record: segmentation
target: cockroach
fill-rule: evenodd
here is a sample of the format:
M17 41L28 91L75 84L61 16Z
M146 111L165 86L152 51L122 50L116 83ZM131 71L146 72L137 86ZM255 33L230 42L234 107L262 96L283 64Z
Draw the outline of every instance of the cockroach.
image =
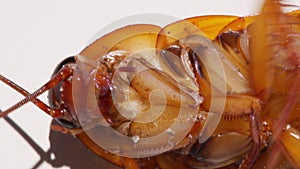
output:
M116 165L128 169L151 168L160 168L164 169L175 168L189 169L210 168L300 168L300 99L300 78L299 74L300 54L297 48L300 43L299 9L285 14L282 8L291 6L280 1L266 0L259 15L245 17L218 15L200 16L189 18L172 23L162 28L156 25L140 24L126 26L103 36L92 43L77 55L67 58L57 66L50 81L34 92L30 93L0 74L0 80L26 97L10 108L1 113L0 117L4 117L27 102L31 102L60 123L51 129L74 135L94 153ZM49 92L50 105L46 104L36 97L47 91Z

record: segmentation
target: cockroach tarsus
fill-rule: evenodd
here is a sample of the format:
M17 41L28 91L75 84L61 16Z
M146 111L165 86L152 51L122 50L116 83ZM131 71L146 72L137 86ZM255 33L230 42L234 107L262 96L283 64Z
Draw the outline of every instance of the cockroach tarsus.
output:
M11 112L28 102L32 102L43 111L58 121L60 125L50 127L54 130L74 135L97 155L118 166L128 169L151 168L181 168L185 169L216 168L274 168L278 167L289 168L300 168L300 102L299 97L300 91L299 61L300 55L297 49L300 39L299 10L283 13L281 7L285 6L280 1L266 0L260 15L247 17L227 16L199 16L178 21L161 28L155 25L141 24L127 26L103 36L91 44L76 56L67 58L58 65L50 81L31 94L4 76L0 75L0 80L24 96L25 98L10 108L1 113L0 117L5 117ZM89 135L89 131L95 132L111 129L133 139L134 144L146 138L150 138L161 133L167 133L169 139L160 140L155 144L158 151L167 145L171 147L167 152L151 154L149 158L144 158L147 154L156 150L151 146L139 152L142 158L134 158L109 151L102 147ZM182 126L186 123L192 124L188 132L173 130L173 123L181 120ZM49 90L49 106L37 98L41 94ZM173 145L172 139L182 132L185 136ZM98 116L96 109L101 111L101 120L93 118ZM151 92L157 90L163 93L163 97L158 93ZM128 105L135 105L134 110ZM144 50L151 48L155 51ZM183 110L184 116L179 115ZM222 66L217 66L218 61ZM187 115L191 111L196 112ZM123 112L127 113L124 117Z

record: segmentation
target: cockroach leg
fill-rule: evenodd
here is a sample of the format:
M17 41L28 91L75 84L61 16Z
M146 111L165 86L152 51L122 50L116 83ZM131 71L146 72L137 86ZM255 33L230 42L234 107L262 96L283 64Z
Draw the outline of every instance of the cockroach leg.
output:
M252 148L250 149L249 153L245 159L242 163L239 168L242 169L249 169L253 167L254 163L255 162L259 155L261 144L261 138L260 133L261 133L260 121L258 113L254 111L251 111L250 116L250 129L253 142Z
M38 99L35 97L37 97L46 91L54 87L60 82L68 77L73 74L73 70L74 68L70 66L64 66L52 79L40 88L31 94L26 91L26 90L14 83L8 79L1 75L0 76L0 80L2 81L26 97L22 100L8 109L4 111L0 114L0 118L4 117L10 113L11 112L25 104L30 101L32 102L38 107L46 113L50 115L55 118L64 116L64 110L60 109L51 108L44 103Z
M140 169L138 162L134 159L133 158L123 157L123 162L125 169Z
M282 150L282 143L285 143L290 138L286 136L287 137L282 137L282 135L286 135L286 131L280 129L284 129L289 117L292 115L294 106L296 105L298 95L300 88L300 77L298 74L294 83L289 92L288 91L289 95L288 97L285 105L283 109L280 113L279 120L275 122L272 131L273 132L272 141L274 141L274 147L272 150L272 154L271 152L270 157L267 162L267 166L271 168L273 168L275 164L274 165L273 159L277 159L280 154ZM296 134L290 133L291 136L300 135ZM298 142L300 142L300 139L298 139ZM291 157L293 158L297 158L298 157ZM300 160L299 157L298 158L297 160ZM287 150L290 151L292 150Z
M74 135L74 136L82 132L84 132L82 128L74 128L70 129L72 128L68 128L58 125L51 125L51 130L60 132L66 134Z
M300 88L300 75L297 75L294 83L290 90L288 92L289 96L288 97L285 105L283 109L280 113L279 119L274 125L272 131L273 129L273 139L276 140L277 140L278 136L281 134L282 130L278 130L284 128L288 121L288 118L292 115L294 106L296 105L298 95Z
M300 145L300 132L296 129L290 126L287 126L286 130L284 130L280 136L280 143L282 147L283 154L285 154L286 158L289 159L289 160L291 164L295 168L300 168L300 151L299 153Z

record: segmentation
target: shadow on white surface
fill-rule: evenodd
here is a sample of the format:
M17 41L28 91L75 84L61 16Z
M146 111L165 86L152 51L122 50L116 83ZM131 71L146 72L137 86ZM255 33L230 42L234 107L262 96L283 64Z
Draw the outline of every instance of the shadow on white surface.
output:
M35 141L10 118L8 116L4 118L7 123L18 133L22 136L25 141L30 145L32 149L34 149L41 159L33 165L31 169L36 169L41 168L42 163L46 162L54 168L59 168L64 167L72 169L80 169L84 168L95 169L103 168L108 169L116 169L120 168L114 165L113 165L107 161L96 155L85 146L80 140L73 136L54 131L50 131L49 137L50 145L49 150L45 152ZM53 119L51 124L57 124L57 122Z

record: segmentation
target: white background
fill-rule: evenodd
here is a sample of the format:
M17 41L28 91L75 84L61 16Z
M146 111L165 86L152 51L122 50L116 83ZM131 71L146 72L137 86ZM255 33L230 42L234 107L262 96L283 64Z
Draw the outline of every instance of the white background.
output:
M84 48L91 37L99 30L110 23L126 16L145 13L157 13L166 14L181 18L207 14L216 14L249 15L258 12L262 1L256 0L211 0L207 1L199 0L170 1L156 0L147 1L137 0L128 0L124 1L110 0L109 1L91 0L80 1L76 0L33 0L19 1L15 0L5 1L1 0L0 5L0 73L9 78L29 91L32 92L48 80L55 66L63 59L68 56L77 54ZM3 119L0 119L0 169L26 169L31 168L41 160L41 164L37 168L54 168L58 167L69 168L82 168L80 165L90 166L86 168L99 167L100 163L98 158L81 153L81 151L73 151L69 149L74 145L74 149L81 146L81 143L74 143L71 137L61 135L50 131L49 128L52 119L36 108L33 104L29 103L10 114L9 117L16 123L33 139L35 143L41 147L42 153L38 154L23 137L21 137L15 129ZM3 110L20 100L22 96L0 83L0 108ZM54 164L43 161L46 157L40 157L50 149L58 152L52 154L51 158L59 158L58 162ZM47 103L47 97L44 95L39 97ZM57 136L48 138L50 133ZM88 156L86 161L83 156Z

